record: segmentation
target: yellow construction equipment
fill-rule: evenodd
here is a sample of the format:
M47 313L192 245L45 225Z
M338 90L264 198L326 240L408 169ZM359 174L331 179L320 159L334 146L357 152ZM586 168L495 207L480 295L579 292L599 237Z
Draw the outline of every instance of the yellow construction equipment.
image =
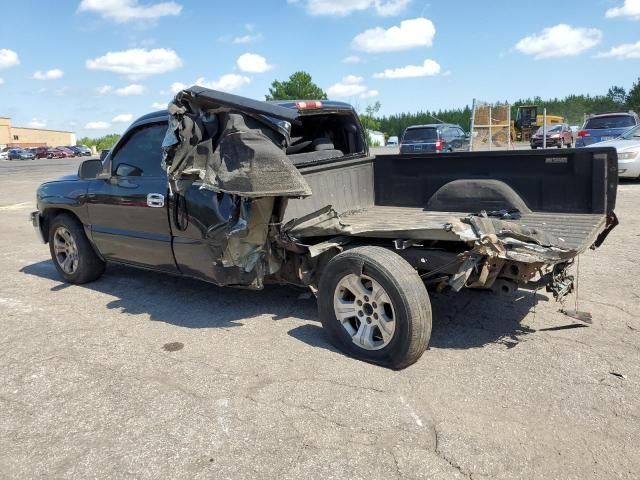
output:
M544 116L541 109L536 105L518 106L515 120L511 120L511 135L512 141L528 141L538 128L542 126L544 121ZM546 121L548 125L553 124L564 123L564 118L560 116L547 114Z

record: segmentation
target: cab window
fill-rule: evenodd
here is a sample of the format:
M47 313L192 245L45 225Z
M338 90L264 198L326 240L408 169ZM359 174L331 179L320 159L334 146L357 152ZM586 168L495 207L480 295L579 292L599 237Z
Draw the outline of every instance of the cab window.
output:
M117 150L112 158L112 171L114 175L121 176L137 176L152 177L165 176L165 172L162 168L161 164L162 158L162 144L167 128L166 124L154 124L156 125L145 126L138 129L128 136L123 145Z

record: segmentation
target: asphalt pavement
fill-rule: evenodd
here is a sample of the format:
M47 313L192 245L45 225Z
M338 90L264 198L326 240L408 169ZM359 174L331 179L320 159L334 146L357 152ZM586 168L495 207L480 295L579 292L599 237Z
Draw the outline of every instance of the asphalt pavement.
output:
M77 170L78 159L0 162L0 453L0 478L301 479L636 479L640 477L640 265L640 182L624 183L619 190L617 213L621 223L599 250L586 252L579 264L579 308L593 313L593 324L588 326L558 313L559 305L545 292L521 291L510 297L470 291L433 295L434 326L431 346L418 363L403 371L392 371L348 358L328 344L318 321L315 302L303 290L271 286L260 292L219 288L197 281L113 265L100 280L80 287L61 283L50 260L47 246L39 244L27 215L35 208L35 190L40 182Z

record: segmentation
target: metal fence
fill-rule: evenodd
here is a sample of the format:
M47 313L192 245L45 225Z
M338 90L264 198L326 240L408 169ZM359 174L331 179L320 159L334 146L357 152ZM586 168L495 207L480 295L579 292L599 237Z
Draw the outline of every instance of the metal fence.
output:
M511 106L507 103L498 103L492 104L474 99L472 112L470 148L471 151L502 150L512 148L511 131Z

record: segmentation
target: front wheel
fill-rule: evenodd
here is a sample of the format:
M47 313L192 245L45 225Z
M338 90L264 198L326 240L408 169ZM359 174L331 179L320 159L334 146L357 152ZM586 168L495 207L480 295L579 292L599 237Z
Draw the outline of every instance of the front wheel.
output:
M338 255L329 262L320 279L318 304L320 317L324 328L332 343L348 354L360 359L398 369L404 368L416 362L422 355L430 340L432 320L431 308L428 293L419 275L403 258L387 249L367 246L352 249Z
M103 274L105 269L105 262L99 258L86 236L82 225L76 218L69 214L60 214L52 220L49 230L49 243L51 256L58 273L66 282L76 284L84 284L95 280Z

